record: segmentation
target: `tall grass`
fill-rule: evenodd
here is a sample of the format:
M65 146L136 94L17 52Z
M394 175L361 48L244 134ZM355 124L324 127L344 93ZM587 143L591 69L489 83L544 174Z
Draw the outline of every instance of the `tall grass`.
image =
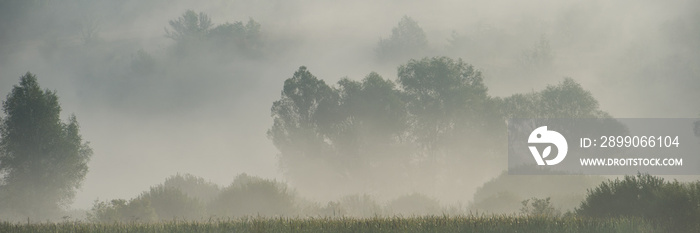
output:
M14 223L4 222L0 223L0 232L57 232L142 232L146 233L167 232L177 233L182 232L505 232L561 233L574 232L588 232L592 233L605 232L626 232L633 233L656 232L663 232L658 228L640 219L622 218L585 218L569 217L561 218L539 217L493 216L476 217L470 216L453 217L443 216L429 216L425 217L386 217L364 218L274 218L254 217L225 220L195 221L173 221L153 223L98 223L76 222L46 223Z

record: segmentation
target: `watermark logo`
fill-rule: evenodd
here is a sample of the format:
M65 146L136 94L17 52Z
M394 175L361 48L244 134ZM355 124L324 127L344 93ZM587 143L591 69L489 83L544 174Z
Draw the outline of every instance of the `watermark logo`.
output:
M529 144L541 144L545 143L552 144L557 148L557 155L553 159L545 160L551 153L551 146L547 146L540 154L536 146L529 146L529 148L538 165L555 165L561 162L565 157L568 151L568 145L566 139L559 133L555 131L547 130L547 126L541 126L533 131L529 136L528 141Z
M631 175L642 173L657 175L700 175L700 135L696 135L695 127L700 118L674 118L670 119L654 118L515 118L507 120L508 151L508 175L549 175L570 174L593 175Z

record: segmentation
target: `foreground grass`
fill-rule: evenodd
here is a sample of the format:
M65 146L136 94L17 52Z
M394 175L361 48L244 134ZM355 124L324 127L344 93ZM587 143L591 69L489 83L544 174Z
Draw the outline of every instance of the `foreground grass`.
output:
M195 221L180 221L149 223L95 223L73 222L51 223L14 223L4 222L0 223L0 232L151 232L291 232L510 232L556 233L577 232L628 232L632 233L653 232L661 232L646 222L638 219L616 218L607 219L573 218L520 217L506 216L474 217L459 217L433 216L431 217L410 217L406 218L396 217L381 217L364 219L344 218L245 218L233 220L222 220L201 222Z

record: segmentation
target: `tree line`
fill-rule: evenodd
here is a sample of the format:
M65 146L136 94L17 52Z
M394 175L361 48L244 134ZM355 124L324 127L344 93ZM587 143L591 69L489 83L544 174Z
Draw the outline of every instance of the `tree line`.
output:
M343 78L333 87L315 76L303 65L284 84L280 99L273 103L271 112L274 122L267 134L279 151L280 165L289 181L297 187L313 188L349 186L367 191L396 188L403 191L418 187L435 189L441 183L450 189L469 185L440 177L476 177L491 172L495 176L505 169L507 151L505 134L506 118L611 118L600 107L593 95L570 77L557 84L548 86L542 91L513 95L505 98L491 96L484 82L483 74L475 67L461 60L444 57L427 57L418 60L412 59L397 68L398 76L394 82L373 72L360 81Z
M433 57L410 61L398 68L397 82L385 79L375 72L360 81L341 79L336 86L328 85L302 66L284 83L281 98L272 104L273 127L267 133L280 151L280 164L290 182L303 185L304 174L329 178L326 188L349 185L355 177L372 178L365 190L355 190L360 193L392 183L396 185L411 185L395 180L418 175L429 176L427 180L439 180L438 174L412 174L410 169L441 162L446 164L466 158L486 162L493 162L503 156L498 146L503 139L501 135L506 117L575 118L608 118L591 94L572 79L566 79L541 91L501 98L490 96L479 71L463 61L444 57ZM0 120L0 171L3 175L0 184L2 216L18 215L36 219L47 218L60 212L70 204L88 169L87 164L92 154L89 144L81 138L76 116L70 116L66 122L60 119L61 108L55 91L42 90L34 74L26 73L8 95L2 106L4 115ZM277 216L310 213L325 216L349 215L366 216L370 213L398 213L402 211L436 214L443 211L437 201L421 194L402 195L383 208L369 196L351 195L339 201L321 205L302 200L284 183L239 174L231 185L223 188L197 177L176 175L132 200L119 199L95 203L89 215L92 221L151 221L173 218L193 219L204 216L243 216L258 213ZM657 177L642 174L605 182L589 191L585 199L573 214L585 216L636 216L656 221L677 223L682 227L689 226L698 214L698 183L667 182ZM523 202L525 213L553 213L548 199L534 199L531 210L527 202ZM382 175L381 171L394 168L403 169L396 177ZM464 163L459 166L474 168L484 163ZM439 172L453 172L448 165ZM408 205L417 203L417 209ZM323 166L311 167L307 164Z

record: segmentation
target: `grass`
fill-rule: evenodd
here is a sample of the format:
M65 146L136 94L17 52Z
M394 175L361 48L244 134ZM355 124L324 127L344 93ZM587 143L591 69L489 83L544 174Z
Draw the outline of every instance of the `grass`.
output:
M151 223L99 223L77 222L43 223L14 223L4 222L0 223L0 232L106 232L141 232L145 233L154 232L170 232L174 233L183 232L510 232L556 233L579 232L628 232L632 233L655 232L661 232L650 224L640 219L620 218L599 219L570 217L564 218L503 216L476 217L466 216L457 217L439 216L428 216L426 217L380 217L363 219L349 218L243 218L232 220L193 221L174 221Z

